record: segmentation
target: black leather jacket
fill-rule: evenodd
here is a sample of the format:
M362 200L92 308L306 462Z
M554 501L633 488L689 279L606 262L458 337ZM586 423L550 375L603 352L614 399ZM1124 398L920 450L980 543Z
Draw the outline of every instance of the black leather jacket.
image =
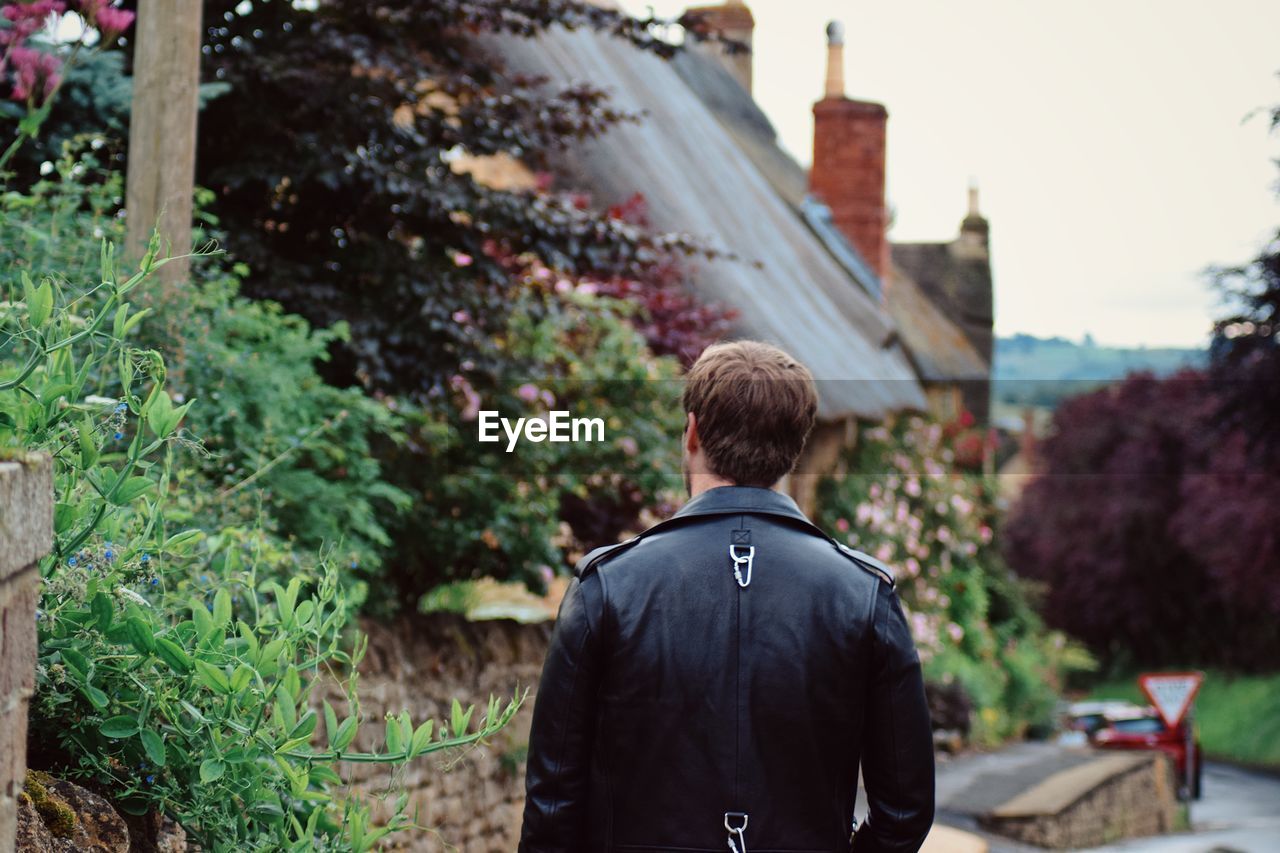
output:
M916 851L933 823L934 769L931 730L917 654L886 567L839 545L812 526L789 497L770 490L735 486L704 491L673 518L629 542L584 557L564 599L538 689L530 738L521 850L526 853L624 851L849 852L860 764L869 800L869 816L857 831L853 851Z

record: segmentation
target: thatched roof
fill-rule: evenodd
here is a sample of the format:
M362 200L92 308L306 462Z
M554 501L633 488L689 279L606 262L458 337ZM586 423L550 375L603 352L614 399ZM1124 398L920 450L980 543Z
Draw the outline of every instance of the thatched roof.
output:
M658 230L685 232L745 260L692 263L692 285L704 299L726 302L741 311L737 333L779 344L808 365L819 381L820 416L829 419L853 415L877 419L894 410L925 408L924 395L885 311L852 277L809 226L797 207L799 201L779 186L778 176L798 168L779 148L761 142L759 134L743 134L720 120L672 64L610 36L585 31L569 32L558 28L536 39L503 38L495 44L512 70L548 77L553 86L584 80L608 91L616 107L645 114L644 122L614 127L601 139L577 148L561 169L601 205L620 203L639 191L646 198L651 221ZM704 58L698 76L720 74L737 84L715 63ZM738 87L734 109L751 99ZM777 169L759 165L772 159ZM691 55L680 62L698 62Z

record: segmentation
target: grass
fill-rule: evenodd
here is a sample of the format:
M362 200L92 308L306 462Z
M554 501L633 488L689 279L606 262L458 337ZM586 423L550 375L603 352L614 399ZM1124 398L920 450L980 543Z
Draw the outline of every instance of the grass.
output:
M1202 747L1208 757L1272 769L1280 769L1280 673L1249 676L1207 670L1205 681L1196 700L1195 714ZM1090 699L1118 699L1148 704L1134 677L1104 681L1094 686L1090 694Z

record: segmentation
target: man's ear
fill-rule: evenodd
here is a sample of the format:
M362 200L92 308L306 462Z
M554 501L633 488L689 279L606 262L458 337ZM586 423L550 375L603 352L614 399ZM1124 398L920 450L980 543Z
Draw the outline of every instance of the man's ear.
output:
M684 437L684 445L687 452L691 454L696 453L700 446L700 441L698 435L696 417L693 412L689 412L687 415Z

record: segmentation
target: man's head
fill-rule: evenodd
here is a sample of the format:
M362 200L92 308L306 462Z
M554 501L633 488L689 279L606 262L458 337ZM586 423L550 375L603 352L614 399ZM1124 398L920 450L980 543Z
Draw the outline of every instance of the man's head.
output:
M707 475L737 485L770 487L793 469L816 418L817 397L812 376L805 366L775 346L753 341L738 341L710 346L688 371L682 399L687 421L684 442L684 469L687 488L692 476Z

